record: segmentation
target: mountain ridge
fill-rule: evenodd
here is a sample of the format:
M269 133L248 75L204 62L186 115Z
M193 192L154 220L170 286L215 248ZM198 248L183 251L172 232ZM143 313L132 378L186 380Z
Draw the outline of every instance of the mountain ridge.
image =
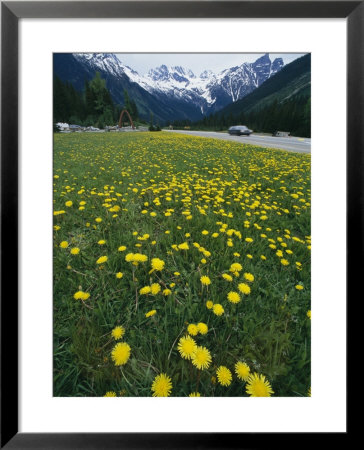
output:
M172 66L162 65L149 71L146 75L141 76L138 72L120 61L115 54L107 53L75 53L73 54L54 54L54 72L61 80L71 82L78 91L82 91L85 79L91 80L97 70L106 81L106 85L115 103L120 105L124 104L124 88L128 91L129 95L136 102L140 116L148 120L152 111L156 121L167 122L176 119L184 119L197 120L204 116L215 112L232 102L237 101L252 92L268 79L272 77L284 67L283 59L277 57L271 62L269 54L265 54L253 63L243 63L239 66L228 68L216 74L211 71L205 70L197 77L192 70L181 66Z
M191 69L180 66L168 66L164 64L148 71L147 75L141 76L138 73L128 74L131 79L141 85L144 89L153 94L172 96L172 95L186 102L191 102L200 108L202 114L208 114L216 111L231 102L236 101L251 92L267 79L277 73L284 65L282 58L276 58L271 62L269 54L265 54L253 63L248 63L244 62L239 66L227 68L217 73L207 70L203 71L199 76L196 76Z
M300 95L309 97L311 94L310 90L311 82L311 55L307 54L287 65L283 68L277 76L266 80L259 88L242 99L225 107L218 112L221 114L231 114L245 112L250 112L259 109L263 103L271 103L275 100L281 102L295 96Z

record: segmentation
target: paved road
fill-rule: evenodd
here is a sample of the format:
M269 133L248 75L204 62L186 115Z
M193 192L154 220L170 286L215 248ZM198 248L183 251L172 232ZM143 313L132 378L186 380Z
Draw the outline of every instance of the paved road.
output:
M258 135L253 134L249 136L231 136L227 133L181 130L162 130L168 132L187 134L195 136L214 138L242 143L246 143L263 147L280 149L302 153L311 153L311 139L307 138L289 137L277 137Z

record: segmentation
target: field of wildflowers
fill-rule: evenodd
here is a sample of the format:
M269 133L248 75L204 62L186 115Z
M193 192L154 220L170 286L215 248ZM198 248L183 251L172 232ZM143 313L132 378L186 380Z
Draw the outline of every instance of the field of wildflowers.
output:
M78 133L54 135L54 396L311 396L310 353L310 156L217 140L179 135L141 133Z

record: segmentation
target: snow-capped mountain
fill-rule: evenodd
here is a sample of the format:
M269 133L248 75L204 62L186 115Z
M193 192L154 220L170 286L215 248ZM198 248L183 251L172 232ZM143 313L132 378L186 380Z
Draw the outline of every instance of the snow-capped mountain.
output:
M206 70L197 76L189 69L184 68L180 66L172 67L168 67L165 65L150 70L145 76L141 76L137 73L126 66L126 73L132 81L137 83L150 93L156 95L160 94L176 98L186 102L191 102L201 109L203 114L221 109L229 103L234 102L244 97L281 69L284 64L282 58L277 58L272 62L268 54L266 54L253 63L243 63L239 66L226 69L216 74L209 70Z
M54 54L54 73L63 80L72 82L76 89L82 90L85 78L90 79L99 71L116 103L123 104L123 92L125 88L137 104L141 117L148 118L151 111L161 120L171 120L187 118L194 120L200 119L203 115L218 111L227 105L240 99L247 95L280 70L284 64L282 58L277 58L271 61L269 54L265 54L253 63L243 63L239 66L228 68L218 73L214 73L210 70L205 70L199 75L194 74L192 70L179 66L169 67L165 65L152 69L147 74L142 75L121 61L115 54L97 53L78 53L73 54Z
M91 81L97 72L99 72L107 87L115 104L121 106L125 104L124 92L127 91L130 98L136 103L140 118L146 120L150 120L150 114L153 113L155 122L160 124L182 118L189 118L192 120L196 120L200 118L201 114L194 105L183 105L179 102L169 98L164 100L151 94L144 89L137 83L132 81L127 74L133 74L134 77L138 75L134 70L127 66L122 64L116 56L112 54L89 54L55 53L53 57L53 66L54 76L65 82L71 83L76 90L80 92L85 89L85 80Z
M114 54L100 53L79 53L81 54L74 53L73 55L78 62L84 63L96 70L100 70L106 72L115 76L119 76L124 73L122 64Z

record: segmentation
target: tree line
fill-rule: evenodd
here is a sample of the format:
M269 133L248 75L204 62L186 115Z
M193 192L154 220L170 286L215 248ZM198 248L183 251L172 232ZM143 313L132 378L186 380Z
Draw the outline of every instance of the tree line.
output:
M54 80L53 97L53 118L55 123L59 122L63 122L85 126L92 126L100 128L117 124L121 113L122 109L127 109L134 121L138 119L138 111L135 102L129 97L128 92L124 89L124 105L118 105L113 102L110 92L106 87L106 81L102 79L100 73L97 72L92 80L85 80L84 84L84 88L82 92L77 91L74 87L71 82L63 82L59 77L55 76Z
M189 127L193 130L199 130L222 131L226 130L233 125L245 125L256 132L273 133L276 131L287 131L296 136L307 137L311 136L311 98L303 95L292 99L281 102L275 101L267 105L249 112L231 113L226 114L219 112L209 115L204 116L201 120L193 122L185 119L181 120L176 120L172 122L173 128L182 128Z

